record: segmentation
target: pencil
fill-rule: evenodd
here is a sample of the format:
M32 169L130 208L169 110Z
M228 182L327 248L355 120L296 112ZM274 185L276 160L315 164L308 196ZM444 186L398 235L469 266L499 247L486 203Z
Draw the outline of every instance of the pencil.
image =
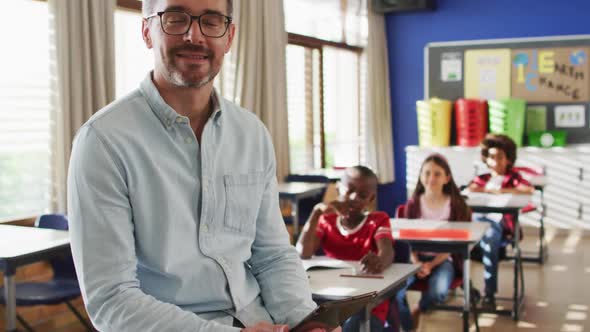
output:
M382 275L373 275L363 274L359 275L349 274L340 274L340 277L344 277L359 278L363 278L378 279L382 279L385 277Z

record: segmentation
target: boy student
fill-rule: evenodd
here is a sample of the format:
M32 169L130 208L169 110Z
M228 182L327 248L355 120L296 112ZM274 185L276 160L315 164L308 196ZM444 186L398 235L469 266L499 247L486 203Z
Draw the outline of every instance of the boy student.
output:
M488 134L481 143L481 159L488 167L490 172L476 177L469 185L469 190L473 192L527 194L533 194L534 188L519 173L513 170L517 155L516 143L506 135L494 134ZM497 290L497 281L499 253L503 239L513 239L515 227L513 216L508 214L504 215L497 213L490 213L486 214L473 214L476 220L492 223L479 245L482 251L484 267L485 295L483 302L484 306L495 309L495 294Z
M338 259L360 261L364 273L380 273L390 266L394 257L389 216L383 212L367 212L367 207L375 199L378 180L374 172L365 166L356 166L347 169L341 180L341 185L339 189L340 198L327 205L320 203L315 206L310 217L306 223L298 242L297 248L303 258L309 258L321 247L327 256ZM389 301L385 301L373 310L371 320L371 331L382 331L389 307ZM348 319L343 326L343 331L358 331L360 327L361 316L358 314Z

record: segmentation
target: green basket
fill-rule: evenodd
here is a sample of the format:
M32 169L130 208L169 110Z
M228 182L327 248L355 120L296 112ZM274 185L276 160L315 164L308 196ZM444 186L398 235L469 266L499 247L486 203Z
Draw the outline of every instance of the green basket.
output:
M503 134L508 136L515 142L517 146L522 146L524 131L525 117L526 101L522 99L510 98L499 100L488 100L489 128L491 133Z
M530 146L543 147L564 147L566 144L567 132L562 130L554 130L552 131L537 131L529 133L528 138L528 142Z

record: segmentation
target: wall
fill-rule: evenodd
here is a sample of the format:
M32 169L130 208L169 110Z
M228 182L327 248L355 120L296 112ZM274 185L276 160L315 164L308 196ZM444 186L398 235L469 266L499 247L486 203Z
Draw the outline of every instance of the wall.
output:
M379 208L393 214L396 205L405 202L406 192L405 183L406 163L404 147L418 143L416 123L415 101L423 98L424 91L423 72L423 48L428 42L547 36L581 34L590 34L590 25L587 21L590 10L590 1L586 0L556 1L542 0L487 0L437 0L437 9L432 12L419 12L390 14L386 16L387 41L388 45L391 87L393 133L396 183L381 186L379 190Z

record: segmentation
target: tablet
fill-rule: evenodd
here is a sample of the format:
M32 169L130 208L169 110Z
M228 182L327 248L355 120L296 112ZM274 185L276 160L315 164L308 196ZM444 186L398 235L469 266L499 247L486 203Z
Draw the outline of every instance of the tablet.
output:
M341 325L350 317L365 308L368 303L376 297L377 293L376 292L372 292L344 299L322 303L292 329L289 331L296 332L304 332L314 328L321 328L330 331Z

